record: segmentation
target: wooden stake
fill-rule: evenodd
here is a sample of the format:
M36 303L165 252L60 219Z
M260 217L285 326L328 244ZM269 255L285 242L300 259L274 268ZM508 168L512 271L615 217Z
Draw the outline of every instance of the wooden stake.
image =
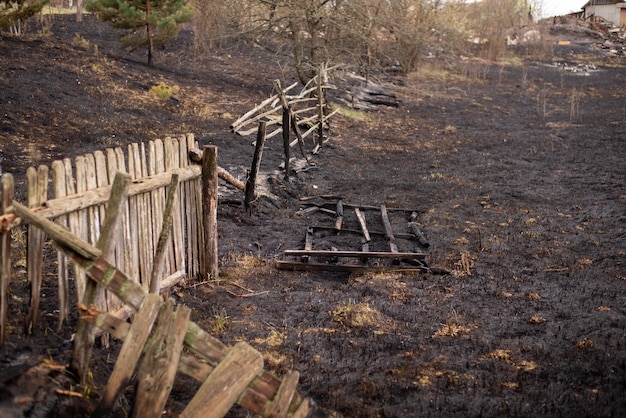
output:
M217 279L219 273L218 266L217 220L218 184L218 173L217 166L218 150L216 146L207 146L203 148L202 171L202 220L205 244L199 246L202 252L201 259L201 273L203 280L208 279Z
M289 108L287 107L283 109L282 124L282 128L284 152L285 180L289 181L289 177L290 175L289 171L290 151L290 140L289 142L290 134L290 127L291 119L289 113Z
M166 200L166 205L164 209L161 231L159 236L154 259L150 281L150 293L158 293L160 290L161 277L163 272L166 251L172 227L173 216L172 212L178 184L178 175L173 173Z
M45 233L37 228L29 227L28 230L27 243L28 253L27 258L28 272L28 276L30 284L30 290L29 311L25 320L25 334L31 334L37 323L40 298L41 285L43 270L43 250L45 238ZM42 165L36 170L31 166L27 171L27 180L28 206L33 207L38 206L42 203L47 200L48 180L48 167Z
M253 158L252 166L246 182L244 205L246 210L249 210L251 204L255 197L255 192L256 178L259 170L266 134L266 122L259 122L255 151Z
M11 271L11 231L7 229L5 233L0 234L0 347L3 346L7 331L8 299L8 294ZM0 214L4 214L11 204L14 192L14 180L12 174L7 173L1 175L0 192Z

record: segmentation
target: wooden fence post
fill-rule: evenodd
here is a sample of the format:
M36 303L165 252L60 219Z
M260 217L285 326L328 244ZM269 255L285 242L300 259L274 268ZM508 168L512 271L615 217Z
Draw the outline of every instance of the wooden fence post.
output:
M218 182L218 169L217 164L218 150L216 146L206 146L203 148L202 167L202 217L204 244L199 246L202 252L201 257L201 272L203 280L209 279L217 279L219 273L218 268L217 220Z
M43 267L43 250L45 238L45 233L35 227L29 226L28 230L27 241L28 253L27 257L28 275L31 293L29 304L29 310L24 325L26 334L31 334L37 323ZM27 198L29 207L35 207L47 200L48 182L48 167L41 165L36 171L34 167L30 167L27 171Z
M289 108L287 107L283 109L282 118L282 132L284 148L284 153L285 179L289 182L289 172L290 150L290 125L291 121Z
M321 148L323 144L323 137L324 115L324 100L323 77L323 73L324 71L322 65L318 70L318 83L317 87L318 103L319 108L318 111L318 124L319 122L318 131L318 146Z
M259 170L266 134L266 122L262 121L259 124L255 149L251 170L246 181L244 205L246 209L248 209L255 196L255 190L256 178Z
M127 200L128 193L128 189L131 179L130 175L126 173L118 172L113 183L111 190L111 195L107 207L107 212L96 247L102 251L102 257L108 261L113 254L119 222ZM94 342L94 336L91 325L84 321L79 321L75 337L70 369L76 373L82 384L86 384L88 372L89 363ZM85 294L83 298L83 303L89 307L94 302L97 288L97 284L92 280L86 282Z
M178 174L173 173L171 177L170 187L167 193L166 204L164 210L162 224L154 258L151 275L149 289L150 293L158 294L161 288L161 283L165 259L166 252L171 233L173 220L173 210L179 179Z
M0 233L0 347L3 347L7 326L8 302L8 287L10 279L11 269L11 238L10 240L11 232L7 227L5 232ZM1 175L0 194L0 215L3 215L12 202L14 191L14 180L12 174L8 174Z

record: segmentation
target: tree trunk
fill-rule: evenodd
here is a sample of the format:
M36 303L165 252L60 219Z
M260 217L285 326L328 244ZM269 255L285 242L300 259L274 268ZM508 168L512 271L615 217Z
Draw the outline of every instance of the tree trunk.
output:
M148 65L151 66L153 65L154 46L153 42L152 29L150 21L151 5L150 0L146 0L146 27L147 31L148 49Z

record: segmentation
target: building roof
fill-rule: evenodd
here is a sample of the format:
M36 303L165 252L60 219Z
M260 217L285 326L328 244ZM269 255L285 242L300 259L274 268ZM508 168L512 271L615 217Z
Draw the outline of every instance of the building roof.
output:
M590 0L582 7L584 8L595 5L613 5L611 4L619 5L623 4L626 5L626 2L623 0Z

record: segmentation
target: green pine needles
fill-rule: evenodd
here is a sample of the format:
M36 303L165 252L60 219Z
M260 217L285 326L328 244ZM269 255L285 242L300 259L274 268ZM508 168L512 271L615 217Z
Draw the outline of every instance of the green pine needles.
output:
M134 49L144 46L148 48L148 64L152 66L155 45L163 45L178 35L181 24L191 20L192 10L187 4L187 0L87 0L85 9L96 14L100 20L109 22L114 28L127 30L121 37L123 47Z

